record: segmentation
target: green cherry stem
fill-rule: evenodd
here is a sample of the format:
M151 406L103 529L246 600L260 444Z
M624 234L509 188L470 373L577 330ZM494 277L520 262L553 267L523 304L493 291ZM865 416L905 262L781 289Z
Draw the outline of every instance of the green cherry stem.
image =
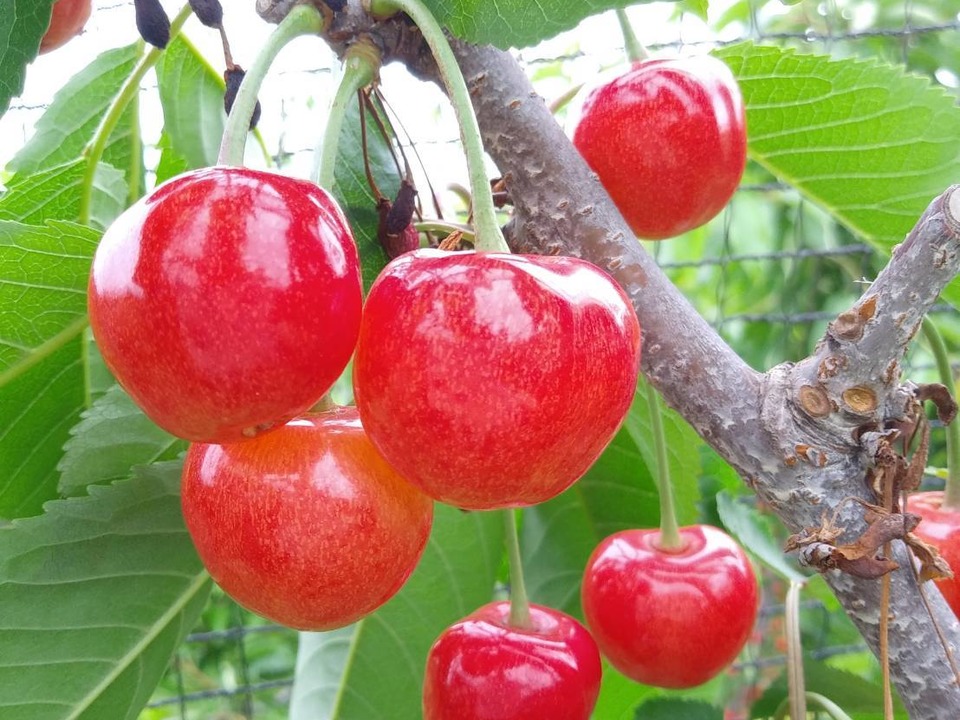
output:
M617 8L615 12L621 31L624 40L625 48L630 63L642 61L650 56L638 39L628 18L625 10L621 8Z
M800 582L792 580L787 591L785 602L785 635L787 651L787 670L788 696L791 718L807 718L804 670L803 666L799 611L802 586Z
M947 475L942 506L950 508L960 508L960 421L955 420L946 426ZM929 317L925 317L922 323L922 330L936 363L941 382L947 389L952 398L956 398L956 388L945 342L936 325Z
M279 25L274 29L244 77L239 89L224 131L218 159L220 165L242 166L247 136L253 111L255 107L259 90L272 63L281 50L292 40L302 35L319 34L325 29L325 21L323 15L311 4L302 4L294 7Z
M680 550L684 547L676 517L665 435L658 393L648 381L644 380L649 411L651 427L656 451L656 470L654 474L658 490L660 506L660 535L656 546L665 551Z
M821 694L812 692L805 692L804 695L806 700L812 704L816 705L834 720L852 720L852 718L835 703ZM789 714L789 699L785 699L778 707L773 716L774 720L784 720Z
M532 623L528 598L524 580L517 527L515 510L511 509L502 510L505 524L505 534L509 563L510 587L510 610L509 621L511 626L519 628L532 628Z
M94 182L96 172L110 138L126 109L139 94L141 82L149 70L155 66L163 51L153 48L142 56L132 72L126 79L103 116L93 136L82 153L86 161L78 219L79 224L89 224L90 220ZM171 41L178 35L183 25L193 12L189 4L184 6L171 23L170 34ZM139 45L141 53L144 45L141 40Z
M415 229L419 232L443 234L449 235L455 232L461 232L464 239L472 243L475 241L474 231L470 226L452 222L434 219L430 219L413 223Z
M466 157L476 231L475 250L480 251L510 252L497 220L492 194L484 163L484 152L479 128L465 80L448 41L441 27L421 0L392 0L374 4L384 13L391 4L408 15L418 26L434 57L457 118L461 140Z
M330 107L320 150L317 154L317 166L315 174L321 187L329 191L333 189L336 162L344 118L352 102L356 102L357 91L373 82L379 71L381 63L381 53L370 38L363 37L347 49L344 56L342 77Z

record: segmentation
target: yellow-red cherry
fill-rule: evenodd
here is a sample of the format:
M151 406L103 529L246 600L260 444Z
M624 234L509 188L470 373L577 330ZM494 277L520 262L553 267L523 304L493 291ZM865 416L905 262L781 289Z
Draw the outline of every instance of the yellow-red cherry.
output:
M602 668L597 645L586 629L573 618L557 610L537 605L530 605L532 627L522 628L510 625L510 602L495 602L484 606L444 631L429 651L425 675L423 702L424 720L529 720L535 718L555 720L588 720L598 699Z
M681 527L682 548L668 550L659 546L659 529L628 530L611 535L599 544L587 562L581 592L585 620L603 655L623 674L638 682L666 688L687 688L702 684L718 674L735 659L749 638L758 611L758 587L751 564L740 546L724 532L708 525Z
M912 494L908 500L907 511L918 515L923 519L913 532L920 538L935 546L954 572L956 576L935 581L941 593L956 615L960 618L960 508L943 507L944 494L941 490Z
M57 0L53 6L50 22L47 30L40 43L39 53L43 54L58 48L62 46L81 32L91 14L91 0Z
M746 120L741 92L733 74L723 62L710 56L682 58L652 58L635 63L629 72L591 91L586 97L572 138L576 147L593 170L634 232L641 238L654 240L672 237L705 224L725 207L739 184L746 162Z
M196 442L230 442L252 437L311 408L343 371L353 351L359 330L362 296L358 255L347 221L333 197L313 183L276 174L235 167L216 167L183 174L165 183L123 213L105 233L94 258L88 292L89 319L101 354L120 383L152 420L174 435Z
M400 589L415 567L428 541L433 515L433 502L397 475L368 440L354 408L339 408L318 414L306 415L252 440L224 445L196 444L189 449L183 471L182 504L185 521L198 553L212 578L241 605L277 623L304 630L329 630L352 623L382 605Z
M606 447L621 424L635 393L639 367L641 335L636 313L621 288L598 267L577 258L528 256L480 252L451 252L423 249L402 254L385 268L372 287L366 300L354 366L354 388L358 409L372 441L399 473L434 498L461 508L482 509L527 506L559 494L583 475Z

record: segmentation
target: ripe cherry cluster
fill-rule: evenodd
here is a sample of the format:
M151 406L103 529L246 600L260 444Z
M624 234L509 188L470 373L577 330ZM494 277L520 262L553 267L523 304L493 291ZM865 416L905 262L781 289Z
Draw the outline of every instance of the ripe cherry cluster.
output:
M363 302L358 253L346 218L332 196L315 184L245 168L217 166L176 176L131 207L107 230L95 255L88 290L90 322L99 350L119 382L150 418L172 434L191 441L183 469L182 504L187 528L210 575L239 603L275 621L298 629L329 630L354 622L392 598L415 569L431 531L434 500L471 510L518 508L546 501L573 485L599 457L623 421L636 392L642 333L633 306L620 287L598 267L580 259L424 249L405 253L386 266ZM585 571L582 605L592 633L565 613L535 605L523 626L511 622L508 603L488 604L442 633L428 656L424 692L426 718L588 718L599 694L602 651L617 668L638 681L670 687L697 685L721 670L742 648L756 612L756 582L743 552L719 530L684 528L682 549L660 549L654 531L619 533L598 546ZM353 356L354 407L330 407L326 395ZM710 616L712 632L692 644L675 641L693 616Z

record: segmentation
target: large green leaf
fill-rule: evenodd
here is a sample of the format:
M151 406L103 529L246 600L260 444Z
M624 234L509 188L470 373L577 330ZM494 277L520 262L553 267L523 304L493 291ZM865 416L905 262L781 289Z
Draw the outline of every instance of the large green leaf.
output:
M65 495L81 494L90 484L107 484L128 476L132 467L174 458L187 447L187 443L165 432L148 419L124 391L117 384L95 401L83 414L83 419L72 429L58 468L61 474L59 485L60 492Z
M41 39L49 25L52 5L56 0L0 0L0 116L6 111L12 98L18 96L23 91L27 64L36 57Z
M123 82L134 68L138 54L136 44L104 52L57 92L52 103L37 123L35 135L14 157L9 164L9 169L18 173L27 174L71 162L80 156L84 148L90 141ZM134 126L138 121L134 112L134 106L128 106L106 144L102 161L125 172L132 167L131 158L135 148Z
M378 216L376 208L377 200L369 186L364 168L362 135L359 104L352 102L345 115L339 141L335 170L335 182L333 192L348 218L361 258L361 271L364 287L368 289L387 262L387 257L377 237ZM366 117L367 152L372 175L381 193L393 200L400 186L401 178L390 152L390 148L368 111Z
M501 48L530 46L576 26L583 19L601 11L649 2L654 0L585 0L581 2L566 0L500 0L494 3L487 0L424 0L440 23L456 35L475 43L489 43Z
M200 168L215 165L225 122L225 114L223 106L224 81L181 33L169 43L156 67L160 96L164 118L164 134L169 149L185 161L188 168Z
M55 221L42 228L0 219L0 469L0 517L21 517L39 512L42 503L56 495L56 466L71 425L76 421L85 401L82 333L86 325L86 286L90 263L99 234L87 227Z
M89 497L51 502L43 516L17 521L0 533L0 714L13 720L133 720L149 697L175 651L193 625L206 600L210 585L185 529L179 507L179 463L149 467L133 479L112 486L93 488Z
M788 559L782 548L782 544L774 537L770 527L771 519L745 503L736 501L728 492L724 491L717 495L717 506L720 517L725 527L738 542L743 547L786 580L804 583L810 578L798 570L795 563Z
M502 557L503 521L500 513L466 513L438 504L431 538L417 569L399 594L373 615L347 628L329 633L302 633L290 716L291 720L418 720L421 716L421 687L427 652L439 633L492 598L495 577Z
M903 239L935 196L960 178L960 112L955 97L921 77L909 75L903 69L873 60L835 60L825 56L799 54L791 50L740 43L717 52L731 66L741 86L747 110L750 157L810 198L859 235L887 251ZM954 303L960 302L960 283L953 281L945 295Z

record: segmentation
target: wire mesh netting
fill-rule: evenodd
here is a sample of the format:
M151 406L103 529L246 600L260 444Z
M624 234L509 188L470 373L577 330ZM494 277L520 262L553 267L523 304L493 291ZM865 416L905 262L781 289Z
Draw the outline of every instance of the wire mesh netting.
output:
M727 210L707 227L693 233L681 244L661 243L648 246L664 270L704 316L753 367L760 369L807 356L836 314L850 305L885 263L883 254L832 220L830 216L758 168L751 168ZM960 2L844 2L832 0L785 5L775 0L729 1L692 35L680 10L650 47L684 51L690 46L702 46L702 50L747 39L839 56L870 56L901 64L954 91L960 81ZM297 661L298 633L252 616L216 589L195 632L187 637L140 720L255 719L270 720L286 718ZM814 658L850 657L850 666L861 667L873 662L859 637L828 597L811 597L802 604L804 651ZM757 635L730 672L747 677L746 687L759 686L759 678L780 670L785 662L784 648L775 638L782 637L783 608L776 578L767 576ZM576 64L589 57L573 31L565 36L568 51L530 49L517 54L545 95L576 83ZM274 160L287 168L306 163L313 138L301 128L278 126ZM451 152L456 133L428 133L422 151L426 174L431 175L436 159ZM45 105L27 100L12 104L6 123L18 123L27 138ZM919 382L936 379L933 363L921 345L910 353L904 372ZM943 320L942 330L951 347L960 342L960 320L952 307L940 303L932 311ZM306 104L295 77L278 100L284 118ZM129 2L100 3L99 13L128 13ZM413 92L434 102L436 93L416 85ZM936 466L941 448L934 447L930 463ZM623 51L612 46L608 61ZM296 73L311 73L315 68L301 67ZM426 144L439 146L432 155Z

